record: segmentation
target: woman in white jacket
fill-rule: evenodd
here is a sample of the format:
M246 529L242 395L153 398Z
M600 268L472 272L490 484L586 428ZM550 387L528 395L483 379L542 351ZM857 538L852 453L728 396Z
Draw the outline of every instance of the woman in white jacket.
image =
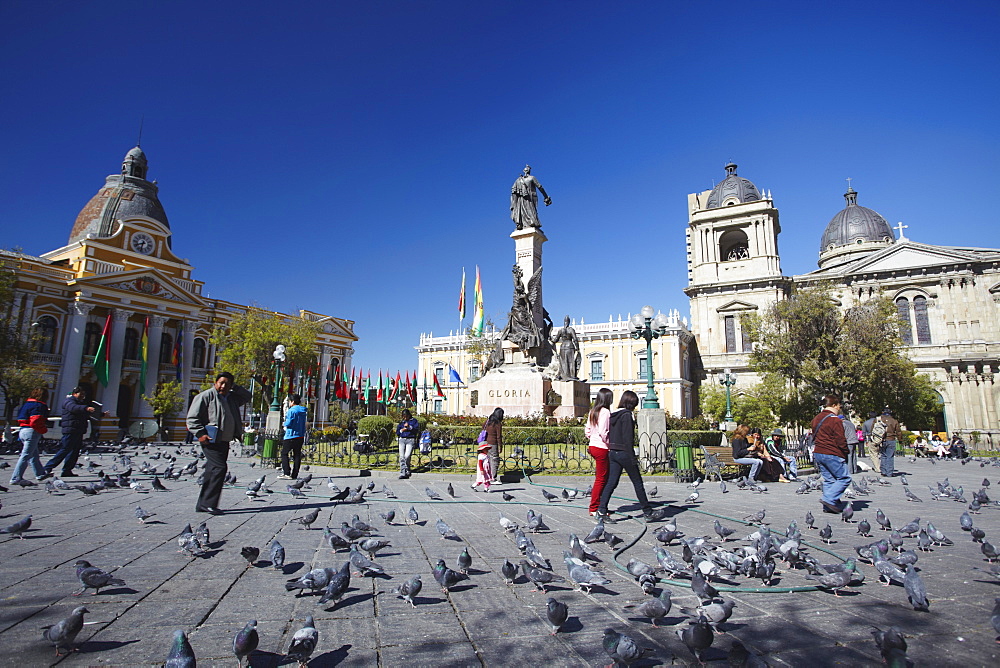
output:
M608 462L610 419L610 408L613 402L613 392L607 388L602 388L598 392L585 427L585 434L589 440L589 452L595 462L595 477L590 498L590 515L594 516L598 510L602 492L606 483L608 474Z

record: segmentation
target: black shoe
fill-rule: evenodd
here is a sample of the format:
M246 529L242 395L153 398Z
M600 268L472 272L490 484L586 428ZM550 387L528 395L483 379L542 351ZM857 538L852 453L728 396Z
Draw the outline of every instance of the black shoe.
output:
M222 515L224 512L216 508L211 507L201 508L196 506L196 512L203 513L207 513L213 515Z
M613 524L616 522L609 514L598 511L594 516L595 521L599 523Z
M46 473L36 479L39 481L44 481L54 476L50 473Z
M834 505L821 500L820 502L823 508L823 512L833 514L841 514L842 510L838 508Z
M80 477L76 474L72 472L65 472L63 473L62 473L61 477Z

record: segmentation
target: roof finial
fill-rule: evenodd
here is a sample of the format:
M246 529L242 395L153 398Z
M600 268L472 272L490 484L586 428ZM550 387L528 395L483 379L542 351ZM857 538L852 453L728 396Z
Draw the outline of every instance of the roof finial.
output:
M143 127L144 119L144 114L142 114L140 118L140 123L137 142L136 146L141 148L141 139Z
M852 192L852 188L851 183L852 179L851 177L847 177L846 180L848 183L848 192Z

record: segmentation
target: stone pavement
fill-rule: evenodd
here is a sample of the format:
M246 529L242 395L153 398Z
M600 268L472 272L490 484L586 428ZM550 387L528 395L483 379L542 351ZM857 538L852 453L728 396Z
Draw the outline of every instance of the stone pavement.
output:
M294 501L272 469L266 471L274 493L259 501L246 501L243 484L262 473L245 459L229 460L239 483L223 495L224 516L214 517L192 512L198 488L191 479L166 482L169 492L106 491L91 497L75 491L49 495L40 486L1 493L0 527L32 513L34 522L24 541L0 535L0 665L139 666L163 664L175 629L185 630L201 665L232 665L232 639L249 619L257 619L261 642L251 664L260 667L281 665L291 637L308 614L314 615L321 639L310 666L597 666L609 663L600 643L606 626L629 634L656 652L637 665L694 665L698 663L674 633L685 624L679 608L697 604L689 589L671 585L675 605L660 629L622 609L624 604L643 600L643 593L615 563L605 543L594 544L611 584L586 594L560 582L547 594L533 592L522 576L507 586L498 572L504 557L516 563L521 554L497 523L498 511L522 524L528 507L542 513L551 531L533 538L558 575L566 572L561 559L570 531L584 537L593 526L584 501L546 503L539 488L527 480L502 486L516 499L505 504L498 493L474 493L465 475L419 474L404 482L377 470L372 477L357 477L357 471L311 469L315 477L308 500ZM871 566L861 565L866 582L837 596L821 590L778 593L722 592L738 606L703 658L721 666L735 638L776 665L877 665L881 660L870 634L872 626L898 625L907 634L910 659L917 665L996 666L999 652L989 620L1000 581L970 568L987 566L978 546L958 526L963 504L931 499L926 485L947 475L969 495L986 476L1000 487L1000 473L996 467L897 460L923 503L906 503L899 478L855 501L855 519L867 518L879 532L873 516L880 507L897 527L918 516L942 529L956 544L920 554L919 565L931 599L930 613L913 612L901 586L881 587ZM680 529L688 536L714 536L711 513L735 519L722 521L741 539L754 529L738 520L763 507L771 527L782 530L796 518L808 542L847 558L855 546L870 542L836 516L819 513L818 493L796 496L793 485L770 484L767 494L734 491L723 495L717 483L706 483L696 507L682 503L691 490L666 478L648 478L646 487L658 486L657 502L673 504ZM322 526L336 526L357 513L393 543L377 557L388 577L352 578L349 593L336 606L316 606L317 597L286 592L282 583L317 566L339 567L348 556L323 545ZM77 652L56 660L54 649L41 639L40 627L56 622L82 603L89 609ZM78 588L73 563L82 557L124 579L128 585L73 597ZM473 556L471 579L443 594L430 571L439 556L452 565L465 545ZM208 557L195 559L179 552L175 538L185 523L207 520L214 543ZM336 506L328 501L327 474L340 486L376 482L369 504ZM559 634L551 636L544 616L548 595L568 604L570 619ZM417 573L424 587L414 608L386 591ZM651 530L618 559L623 564L633 556L655 565ZM1000 544L1000 507L972 516L994 542ZM833 543L825 547L802 520L811 509L820 528L832 517ZM283 574L268 567L268 544L277 537L288 553ZM801 573L779 565L775 588L808 586ZM627 519L607 528L629 541L642 533L643 523ZM590 479L535 476L534 484L584 488ZM444 495L447 482L453 483L458 498L434 503L423 494L427 485ZM316 506L322 513L311 531L289 521ZM262 561L248 570L239 548L248 545L260 547ZM441 516L463 540L442 541L433 525ZM619 505L634 509L632 489L626 478L618 487ZM133 517L136 504L157 515L144 526ZM416 527L401 523L411 504L422 518ZM377 514L395 508L396 524L386 527ZM385 482L400 498L388 501L379 491ZM93 455L95 463L111 469L112 457ZM739 579L732 584L754 588L761 582ZM825 564L834 557L810 549ZM95 480L87 475L67 482Z

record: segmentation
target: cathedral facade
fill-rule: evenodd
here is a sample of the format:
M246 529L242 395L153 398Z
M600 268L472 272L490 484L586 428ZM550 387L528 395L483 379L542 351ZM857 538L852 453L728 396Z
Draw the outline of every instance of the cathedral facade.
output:
M223 327L249 307L206 296L188 261L175 254L169 221L159 199L157 182L147 180L148 162L138 145L126 154L120 173L107 176L105 183L78 214L65 245L37 256L3 251L2 260L17 273L13 302L6 314L27 336L31 330L37 343L35 358L47 376L54 407L76 386L81 386L110 413L109 425L152 416L151 407L140 397L151 394L159 381L180 380L185 397L205 387L215 364L216 350L209 337L214 329ZM302 310L296 316L323 323L315 345L319 369L350 365L355 337L352 320ZM107 387L98 382L92 364L109 313L111 317L109 370ZM140 340L148 317L147 387L140 387ZM325 392L316 392L314 418L322 423L329 412Z
M843 209L834 215L820 236L817 270L792 277L782 273L778 248L779 212L769 192L762 192L749 180L738 176L735 164L728 164L726 178L711 190L688 195L688 224L686 230L688 288L692 325L707 383L726 368L740 376L735 390L759 381L747 366L751 343L740 329L740 314L762 309L789 296L796 286L831 285L840 306L846 309L877 295L887 295L897 306L904 352L935 384L940 397L940 412L935 430L968 434L976 430L995 444L1000 438L1000 391L993 377L1000 366L1000 249L965 246L934 246L905 238L902 225L895 231L878 212L858 204L858 193L849 186Z

